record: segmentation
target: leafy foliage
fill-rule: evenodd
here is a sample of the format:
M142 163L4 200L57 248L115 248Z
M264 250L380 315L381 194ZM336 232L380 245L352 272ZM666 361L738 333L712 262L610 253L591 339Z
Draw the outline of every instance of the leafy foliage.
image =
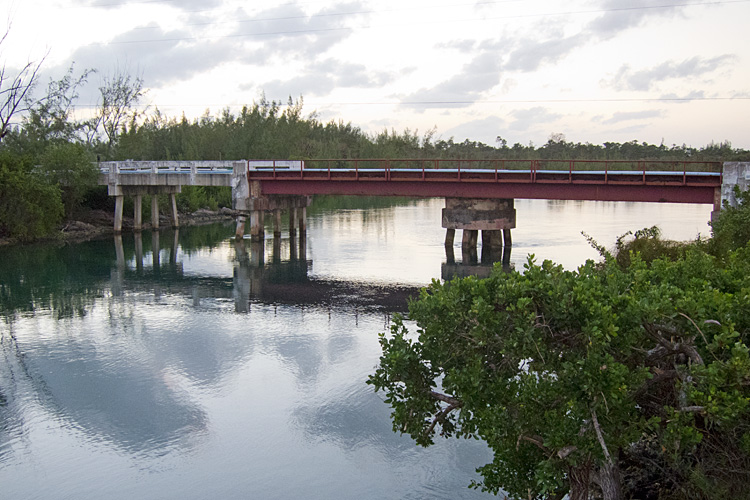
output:
M656 258L649 265L635 253L624 267L611 258L599 264L590 261L573 272L547 261L539 265L530 258L523 272L504 273L498 268L488 280L469 278L443 283L435 282L410 304L409 317L419 325L416 338L408 331L404 318L396 318L390 334L381 336L383 356L369 383L386 394L386 402L391 405L394 430L410 434L420 445L431 445L436 434L483 439L494 452L494 461L481 468L481 487L492 492L504 490L514 498L559 498L566 492L573 498L729 498L744 495L750 472L750 366L747 343L750 327L750 248L738 249L724 263L695 246L674 259Z
M735 196L738 203L734 207L725 201L722 209L715 220L711 221L712 235L711 247L714 252L720 254L725 254L729 249L741 247L747 245L750 240L750 190L742 191L735 185Z
M62 193L65 212L66 216L71 216L75 210L80 204L87 192L96 185L99 172L90 152L83 145L78 143L63 142L49 146L41 156L41 166L42 172L47 181L60 187Z
M30 159L14 155L8 151L0 150L0 235L15 238L21 241L27 241L47 234L58 224L63 214L63 208L59 189L42 177L34 174Z

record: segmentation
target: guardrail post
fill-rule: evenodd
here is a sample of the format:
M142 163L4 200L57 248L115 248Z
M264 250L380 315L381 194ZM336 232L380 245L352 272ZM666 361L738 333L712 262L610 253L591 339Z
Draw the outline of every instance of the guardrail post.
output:
M571 159L569 162L569 183L572 183L572 176L573 166L573 162Z

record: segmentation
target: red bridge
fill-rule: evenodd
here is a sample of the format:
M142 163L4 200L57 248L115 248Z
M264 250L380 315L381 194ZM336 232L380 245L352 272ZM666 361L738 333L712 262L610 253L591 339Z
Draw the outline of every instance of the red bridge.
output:
M304 166L295 168L269 161L262 167L249 167L247 175L249 183L258 182L261 195L364 195L462 198L539 199L690 203L713 204L718 209L722 179L722 162L546 160L456 160L434 159L331 159L305 161Z
M478 231L482 231L484 247L510 246L510 230L516 226L515 198L537 199L693 203L714 205L714 211L721 208L722 190L729 192L741 179L750 180L750 167L746 164L692 161L512 160L391 159L326 159L301 161L283 160L204 162L175 161L171 162L111 162L99 165L102 170L100 183L109 185L109 195L116 197L115 232L121 231L123 196L135 196L134 231L141 230L141 200L144 195L170 194L172 225L178 226L175 194L185 185L232 186L233 210L237 213L237 237L243 237L246 218L250 218L252 240L263 239L265 213L274 213L274 236L280 236L281 211L290 210L290 234L294 234L297 223L301 234L305 231L306 208L312 195L343 195L437 197L445 198L446 206L442 215L442 226L447 229L446 244L451 246L456 228L463 230L464 247L475 247ZM158 197L152 196L152 228L158 228Z

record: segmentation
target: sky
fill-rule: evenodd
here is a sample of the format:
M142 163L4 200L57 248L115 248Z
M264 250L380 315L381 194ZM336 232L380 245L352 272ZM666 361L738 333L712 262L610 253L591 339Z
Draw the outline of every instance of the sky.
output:
M542 145L555 133L571 142L640 141L701 147L713 142L730 141L734 147L750 149L750 0L705 1L683 0L496 0L364 0L322 1L266 0L0 0L0 22L8 22L9 34L0 46L0 63L10 72L28 62L44 59L38 92L45 90L48 81L61 79L73 63L75 74L95 68L81 92L76 112L84 115L96 104L99 85L118 71L142 78L147 91L140 110L191 119L228 108L234 112L264 98L283 102L303 98L303 115L349 123L371 133L393 130L460 142L467 139L497 146L499 137L513 143Z

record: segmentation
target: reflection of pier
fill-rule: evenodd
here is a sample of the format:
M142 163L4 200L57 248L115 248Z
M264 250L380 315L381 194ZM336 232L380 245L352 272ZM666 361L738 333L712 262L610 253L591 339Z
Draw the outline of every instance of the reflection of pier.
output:
M281 304L350 310L357 312L406 312L408 298L418 294L418 286L376 285L366 283L315 279L309 276L313 261L307 259L307 239L288 239L274 238L268 259L266 241L234 240L233 278L187 274L178 260L179 232L175 231L174 236L166 238L157 232L151 233L150 255L143 249L148 246L148 236L135 235L133 248L125 249L122 235L114 238L117 263L111 278L113 295L121 295L124 291L153 292L157 297L175 295L189 297L194 306L201 306L206 299L233 299L235 312L250 313L252 304ZM167 248L159 247L162 241L167 241Z
M462 246L462 260L456 263L453 245L445 245L446 254L446 261L441 268L441 278L446 281L457 277L461 278L469 276L475 276L479 278L485 278L489 277L496 263L502 263L502 268L507 271L510 267L511 246L496 246L483 244L481 252L481 260L479 259L476 247L470 247Z

